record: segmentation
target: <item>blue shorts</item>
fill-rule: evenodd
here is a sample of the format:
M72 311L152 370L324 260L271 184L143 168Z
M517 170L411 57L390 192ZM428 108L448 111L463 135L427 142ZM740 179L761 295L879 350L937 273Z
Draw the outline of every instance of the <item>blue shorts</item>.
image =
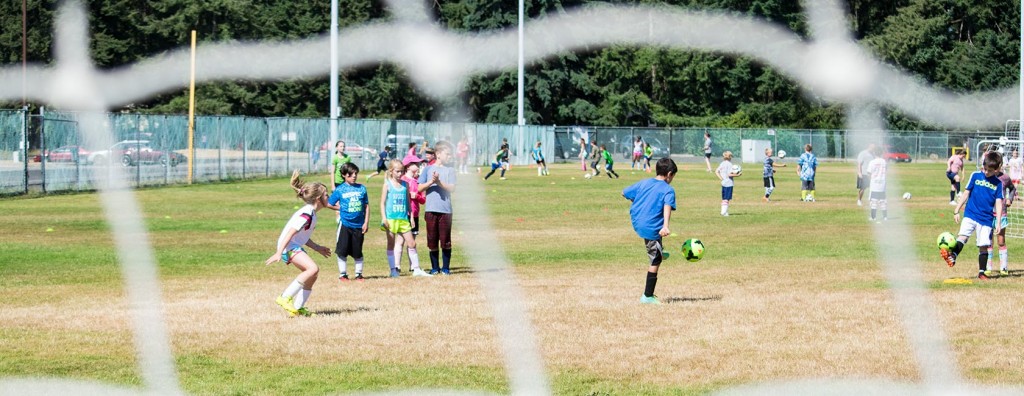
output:
M291 264L292 259L299 253L303 253L306 251L301 247L293 247L295 248L288 249L283 252L281 256L282 261L286 264Z
M734 187L722 187L722 199L725 200L732 200L733 198L733 191Z

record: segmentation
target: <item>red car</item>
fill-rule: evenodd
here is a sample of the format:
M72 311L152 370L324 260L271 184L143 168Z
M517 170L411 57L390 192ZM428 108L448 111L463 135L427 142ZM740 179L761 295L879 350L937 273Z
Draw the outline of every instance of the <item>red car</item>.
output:
M47 162L75 162L89 158L90 152L79 146L70 145L68 146L63 146L52 150L44 151ZM33 162L40 162L43 158L39 155L37 155L33 157Z
M883 157L888 161L893 162L911 162L912 160L909 154L905 153L892 151L892 147L886 147Z

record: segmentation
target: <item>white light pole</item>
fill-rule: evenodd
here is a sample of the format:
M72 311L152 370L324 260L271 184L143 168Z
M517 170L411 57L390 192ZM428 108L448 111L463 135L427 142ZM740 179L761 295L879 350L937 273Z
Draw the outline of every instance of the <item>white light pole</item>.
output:
M524 0L519 0L518 5L518 70L517 115L517 125L521 126L525 125L524 112L524 25Z
M1018 140L1024 140L1024 129L1021 128L1021 124L1024 123L1024 1L1021 2L1020 17L1020 60L1019 83L1019 101L1018 134Z
M338 93L338 71L339 67L338 56L338 0L331 0L330 50L331 61L330 72L330 138L326 155L328 159L327 163L330 163L331 151L334 146L334 142L338 141L338 120L340 111ZM319 150L318 146L315 150Z

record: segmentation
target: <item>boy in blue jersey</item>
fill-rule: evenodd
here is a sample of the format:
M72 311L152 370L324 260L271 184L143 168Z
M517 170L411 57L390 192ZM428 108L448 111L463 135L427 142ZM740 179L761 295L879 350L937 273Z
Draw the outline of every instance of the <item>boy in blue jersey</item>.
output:
M999 235L1002 225L994 220L1002 217L1004 192L1002 183L996 175L1001 167L1002 163L1001 155L997 152L989 151L984 156L983 163L984 171L975 171L971 176L960 199L957 203L953 213L953 218L960 226L956 245L950 250L940 248L940 254L951 268L955 265L957 257L972 233L976 233L976 244L979 249L979 269L978 278L983 280L988 279L984 272L987 268L988 254L988 249L991 245L991 237L993 232ZM959 217L961 209L965 209L962 222Z
M367 176L367 182L373 177L382 173L386 173L388 171L387 166L390 157L391 151L391 146L385 146L384 149L377 155L379 156L375 172Z
M786 164L780 164L776 165L774 159L772 158L773 154L773 148L767 147L764 152L766 157L763 163L763 177L765 192L765 194L763 198L764 202L771 202L770 197L775 188L775 183L774 179L775 167L786 167Z
M355 261L356 280L362 280L363 256L362 247L369 220L368 201L368 194L365 186L357 183L359 170L355 164L349 162L341 165L340 170L344 182L338 185L329 197L328 202L329 207L338 211L341 219L337 233L336 251L339 270L339 281L349 281L347 270L347 257L351 256Z
M815 202L815 184L814 179L818 162L816 157L812 152L812 144L805 144L805 152L799 158L797 163L798 165L797 173L801 180L802 201Z
M645 304L661 304L654 294L659 266L663 258L662 237L670 235L669 224L672 211L676 209L675 192L670 185L678 170L674 161L668 158L661 158L656 164L656 177L638 182L623 190L623 196L632 202L630 209L631 222L635 231L644 241L650 263L646 279L645 290L639 301Z
M542 145L541 141L537 141L535 147L532 151L532 156L535 161L537 165L538 176L543 176L549 174L541 145Z

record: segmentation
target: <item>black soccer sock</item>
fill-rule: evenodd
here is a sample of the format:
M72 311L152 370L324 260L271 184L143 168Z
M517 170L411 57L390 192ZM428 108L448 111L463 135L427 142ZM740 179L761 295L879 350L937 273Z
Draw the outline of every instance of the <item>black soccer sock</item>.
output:
M502 168L500 176L502 177L506 176L505 175L506 170L503 168Z
M958 240L957 241L956 245L952 248L953 253L957 255L961 252L964 246L964 243Z
M449 269L452 255L452 249L442 249L443 269Z
M989 254L987 245L979 248L980 249L979 256L979 272L984 272L987 268L988 258Z
M649 297L654 296L655 287L657 282L657 272L648 272L647 275L644 296Z
M956 192L951 190L950 193L950 201L954 201L955 200L955 196Z
M486 180L487 179L492 175L494 174L495 170L496 169L492 169L485 177L484 179Z
M431 268L436 271L440 269L439 262L439 252L435 250L433 250L429 252L429 253L431 264Z

